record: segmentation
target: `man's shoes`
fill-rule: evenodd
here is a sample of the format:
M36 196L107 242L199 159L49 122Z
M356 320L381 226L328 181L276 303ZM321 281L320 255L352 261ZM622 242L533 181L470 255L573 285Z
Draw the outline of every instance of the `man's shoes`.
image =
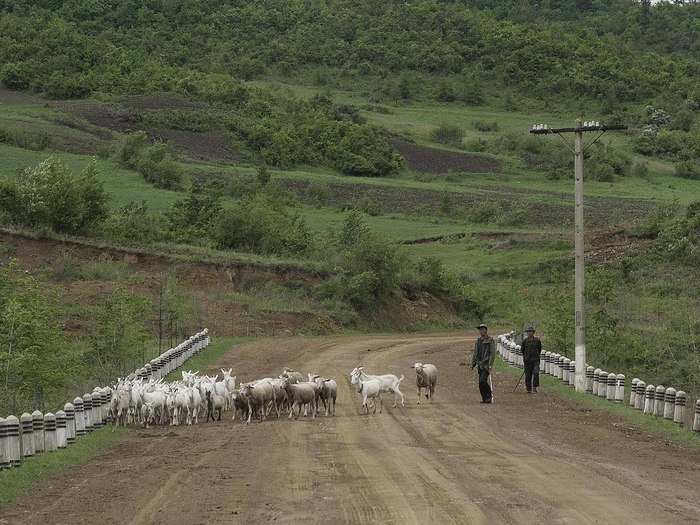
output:
M491 404L492 401L490 400L483 400L479 403L484 404Z
M526 394L530 394L533 392L530 390L525 391L528 393Z
M533 388L533 393L537 394L535 393L537 393L537 389L535 388Z

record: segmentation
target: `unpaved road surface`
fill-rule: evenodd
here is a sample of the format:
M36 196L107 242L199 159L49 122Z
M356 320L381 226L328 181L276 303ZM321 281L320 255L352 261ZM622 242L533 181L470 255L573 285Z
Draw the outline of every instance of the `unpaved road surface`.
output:
M589 411L545 391L535 396L511 392L516 379L507 373L495 375L496 404L481 406L474 377L463 364L472 341L452 334L266 339L234 348L216 364L233 367L239 379L247 380L279 372L283 366L334 376L340 381L337 417L262 422L246 425L229 421L199 426L132 430L121 444L86 465L73 468L45 482L0 515L0 522L16 523L119 524L299 523L524 523L648 523L663 524L700 522L700 455L645 434L605 413ZM351 389L346 374L360 362L371 372L405 374L406 407L393 409L387 396L383 415L361 416L358 397ZM436 363L441 373L434 402L417 405L411 366L416 361Z

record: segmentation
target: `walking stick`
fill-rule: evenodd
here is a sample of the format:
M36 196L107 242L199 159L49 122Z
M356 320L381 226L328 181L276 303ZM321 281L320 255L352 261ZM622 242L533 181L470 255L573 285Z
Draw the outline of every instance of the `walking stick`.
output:
M493 375L490 371L488 378L489 388L490 386L491 392L491 403L493 404L495 401L494 390L492 378Z
M517 383L516 384L515 388L513 390L513 394L516 391L525 374L525 370L522 375L520 377Z

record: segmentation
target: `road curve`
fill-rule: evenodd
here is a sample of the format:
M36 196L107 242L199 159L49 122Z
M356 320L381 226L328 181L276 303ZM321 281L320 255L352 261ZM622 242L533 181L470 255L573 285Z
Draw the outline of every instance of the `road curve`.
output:
M480 406L476 384L465 363L470 340L455 334L264 339L230 350L217 365L231 367L241 380L277 373L284 366L336 377L340 386L337 417L262 422L247 426L229 421L199 426L134 430L120 445L89 463L53 478L3 512L0 523L115 523L124 524L269 523L485 523L688 523L700 521L700 464L698 452L673 447L632 428L606 414L592 413L546 392L533 396L510 392L516 380L509 374L496 374L496 404ZM364 417L346 374L358 363L377 373L405 374L406 407L392 408L389 396L385 396L384 413ZM416 361L433 362L441 371L435 400L417 405L412 364Z

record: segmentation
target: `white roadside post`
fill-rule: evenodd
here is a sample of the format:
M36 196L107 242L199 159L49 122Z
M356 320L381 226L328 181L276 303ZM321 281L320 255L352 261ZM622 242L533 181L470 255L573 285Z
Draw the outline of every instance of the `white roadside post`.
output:
M673 422L683 425L685 417L686 394L683 390L676 392L675 407Z
M654 411L655 399L655 387L652 383L646 386L643 413L649 415L653 415Z
M44 427L44 416L42 412L36 409L32 414L33 424L34 446L35 455L41 453L45 450Z
M654 411L653 415L663 418L664 414L665 404L665 398L666 388L662 385L657 385L655 392L655 396Z
M21 463L21 449L20 426L20 421L16 416L10 415L5 419L6 437L6 452L9 458L11 466L18 467Z
M615 402L617 403L624 404L625 400L625 381L626 379L624 374L618 374L617 379L615 393Z
M34 446L33 423L32 415L25 412L20 416L21 434L21 444L22 448L21 452L23 458L34 456L35 447Z
M637 384L641 381L637 378L633 378L631 384L631 389L629 401L629 405L634 408L636 403L637 388Z
M643 411L645 406L645 401L646 383L640 379L637 384L637 393L635 397L635 409Z
M668 387L665 392L665 401L664 405L663 418L666 419L673 420L674 416L675 408L675 403L677 392L673 387Z

